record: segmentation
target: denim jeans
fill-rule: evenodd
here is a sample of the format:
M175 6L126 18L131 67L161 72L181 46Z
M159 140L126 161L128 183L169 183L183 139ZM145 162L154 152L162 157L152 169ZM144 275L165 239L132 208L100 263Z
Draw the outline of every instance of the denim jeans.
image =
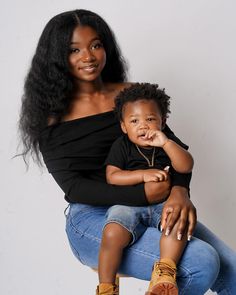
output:
M236 253L227 246L202 224L198 222L196 227L194 236L187 246L178 265L178 270L177 281L180 295L202 295L209 289L216 292L221 295L236 295ZM66 230L71 248L74 254L80 262L88 266L96 268L98 263L98 256L103 228L106 221L106 213L109 207L98 207L81 204L71 204L67 212ZM159 230L153 227L148 227L143 234L135 243L125 249L122 262L120 266L119 272L143 280L150 280L153 263L159 258L159 242L161 234Z
M139 239L144 232L145 232L148 227L158 228L160 223L162 210L163 206L163 203L153 205L141 207L117 205L112 206L107 210L106 215L106 221L104 226L109 223L114 222L119 224L125 228L130 232L133 238L130 244L131 245L138 239Z

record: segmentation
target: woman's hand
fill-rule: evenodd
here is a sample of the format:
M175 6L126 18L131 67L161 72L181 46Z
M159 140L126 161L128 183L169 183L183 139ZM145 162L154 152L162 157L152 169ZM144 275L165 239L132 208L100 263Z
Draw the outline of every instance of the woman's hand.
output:
M188 192L186 188L178 186L174 186L171 190L170 194L163 208L161 220L161 227L164 231L167 236L171 231L176 222L179 221L179 225L177 231L177 238L181 238L186 231L188 240L190 240L193 234L197 219L196 209L189 198Z

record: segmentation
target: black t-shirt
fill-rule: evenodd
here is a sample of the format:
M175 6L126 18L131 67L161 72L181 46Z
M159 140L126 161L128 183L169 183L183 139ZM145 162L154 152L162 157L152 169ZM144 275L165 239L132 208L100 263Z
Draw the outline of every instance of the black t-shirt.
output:
M138 150L135 144L131 142L126 134L118 138L113 144L107 158L105 162L106 165L111 165L119 168L123 170L129 170L131 171L141 169L148 169L150 168L163 170L166 166L170 166L170 173L172 182L175 183L176 179L175 180L176 174L178 176L177 172L173 168L171 165L171 161L163 149L155 146L155 149L146 149L139 147L140 151L149 159L150 163L152 158L154 155L154 163L153 167L149 167L147 160L144 158ZM179 140L171 133L169 133L168 138L174 141L184 148L188 150L188 146L184 144Z
M144 190L144 184L140 184L133 186L115 186L106 183L105 172L105 160L114 141L122 135L120 125L113 112L111 111L73 120L49 126L41 133L39 144L43 158L48 170L61 188L65 194L65 198L68 202L75 203L82 203L94 205L107 205L120 204L138 206L144 206L148 204ZM175 184L189 188L191 175L179 174ZM173 134L170 129L166 126L165 131Z

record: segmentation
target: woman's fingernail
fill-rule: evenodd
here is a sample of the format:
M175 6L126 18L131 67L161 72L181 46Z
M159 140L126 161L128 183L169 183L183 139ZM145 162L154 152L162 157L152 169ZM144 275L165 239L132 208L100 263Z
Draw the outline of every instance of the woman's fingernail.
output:
M191 241L192 236L190 235L189 234L187 240L190 241Z
M183 239L182 238L182 234L180 233L178 233L177 238L179 240Z
M167 228L165 232L165 235L168 236L170 232L171 231Z
M165 171L169 171L170 167L171 166L166 166L164 169Z
M163 232L163 228L161 224L160 227L160 231Z

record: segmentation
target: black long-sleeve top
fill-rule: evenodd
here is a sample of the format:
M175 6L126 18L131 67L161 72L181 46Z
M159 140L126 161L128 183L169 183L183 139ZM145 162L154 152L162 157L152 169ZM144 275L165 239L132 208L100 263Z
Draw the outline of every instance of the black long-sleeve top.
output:
M144 184L140 184L133 186L115 186L106 183L105 170L105 161L112 144L122 133L120 125L112 111L106 112L56 124L45 128L41 134L39 142L40 150L48 170L65 194L65 198L68 202L75 203L82 203L94 205L109 205L118 204L138 206L143 206L148 205L144 189ZM175 173L175 177L172 181L172 185L179 185L188 188L192 174L183 174ZM173 136L173 132L166 126L164 132Z

